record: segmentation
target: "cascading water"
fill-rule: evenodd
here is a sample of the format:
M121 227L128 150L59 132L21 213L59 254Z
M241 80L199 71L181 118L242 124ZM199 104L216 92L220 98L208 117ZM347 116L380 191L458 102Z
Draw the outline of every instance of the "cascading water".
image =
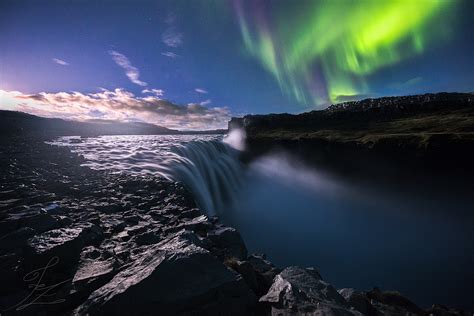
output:
M222 136L210 135L184 135L102 136L94 138L68 137L61 137L50 144L61 146L70 146L72 150L85 157L86 161L83 165L95 169L129 173L140 176L144 175L159 176L183 183L193 195L198 205L207 215L212 216L220 214L225 206L232 203L242 182L243 167L238 158L240 152L243 148L243 141L244 133L234 129L223 141Z
M197 141L175 147L171 150L178 155L176 158L169 166L169 173L170 177L183 183L191 192L195 198L199 207L211 216L219 214L224 206L232 202L241 184L243 168L238 159L239 152L225 143L218 141Z

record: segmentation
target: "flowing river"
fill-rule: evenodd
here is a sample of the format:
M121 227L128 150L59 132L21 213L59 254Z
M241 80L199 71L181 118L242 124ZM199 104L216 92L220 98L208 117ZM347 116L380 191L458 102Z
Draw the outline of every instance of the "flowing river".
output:
M238 150L228 145L241 148L233 135L223 142L222 136L210 135L153 136L104 136L92 138L62 137L51 143L60 146L67 146L85 158L84 165L94 169L104 169L128 173L132 176L154 175L183 182L193 194L199 207L210 216L218 215L225 223L238 228L250 252L264 252L276 264L281 266L296 265L317 267L327 281L339 288L350 287L367 290L377 286L385 290L397 290L424 307L437 303L474 310L474 198L456 193L449 183L437 182L428 195L422 186L408 180L404 190L387 189L377 183L349 179L332 174L326 170L304 164L296 157L284 152L273 153L259 157L247 164L240 163Z

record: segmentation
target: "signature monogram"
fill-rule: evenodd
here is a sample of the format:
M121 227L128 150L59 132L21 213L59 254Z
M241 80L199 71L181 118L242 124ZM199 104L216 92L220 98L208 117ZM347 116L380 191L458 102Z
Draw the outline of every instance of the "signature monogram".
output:
M70 281L70 279L51 285L44 284L43 279L47 271L51 268L58 264L59 258L56 256L49 260L46 266L32 271L25 275L23 279L26 283L32 283L27 286L32 289L30 293L21 301L14 306L8 309L9 310L15 309L16 311L20 311L30 306L35 305L49 305L62 303L66 299L47 300L47 298L54 296L57 292L53 292L62 285Z

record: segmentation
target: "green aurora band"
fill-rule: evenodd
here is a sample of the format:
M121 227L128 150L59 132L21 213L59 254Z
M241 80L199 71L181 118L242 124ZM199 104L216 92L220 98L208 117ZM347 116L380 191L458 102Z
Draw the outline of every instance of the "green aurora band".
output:
M287 9L273 14L271 20L253 7L253 14L246 14L252 10L244 10L241 2L236 2L236 9L242 37L246 52L259 61L276 79L282 91L287 95L294 97L300 104L316 106L324 103L353 98L370 92L366 78L384 67L396 64L403 60L422 53L430 46L450 38L450 29L446 17L452 14L457 0L322 0L309 2L295 1L296 11Z

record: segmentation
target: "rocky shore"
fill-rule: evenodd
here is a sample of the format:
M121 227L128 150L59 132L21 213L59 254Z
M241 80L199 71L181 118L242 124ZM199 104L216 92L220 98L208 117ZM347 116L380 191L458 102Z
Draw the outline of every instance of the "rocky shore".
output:
M96 171L80 166L83 159L65 148L55 147L44 143L44 139L16 136L0 139L0 285L0 310L2 315L156 315L301 315L468 315L462 312L435 305L426 311L396 292L385 292L376 288L364 292L353 289L336 289L324 280L315 268L291 267L277 268L261 254L249 254L239 233L235 229L221 225L217 218L208 218L197 209L192 197L180 184L153 177L135 177L103 171Z

